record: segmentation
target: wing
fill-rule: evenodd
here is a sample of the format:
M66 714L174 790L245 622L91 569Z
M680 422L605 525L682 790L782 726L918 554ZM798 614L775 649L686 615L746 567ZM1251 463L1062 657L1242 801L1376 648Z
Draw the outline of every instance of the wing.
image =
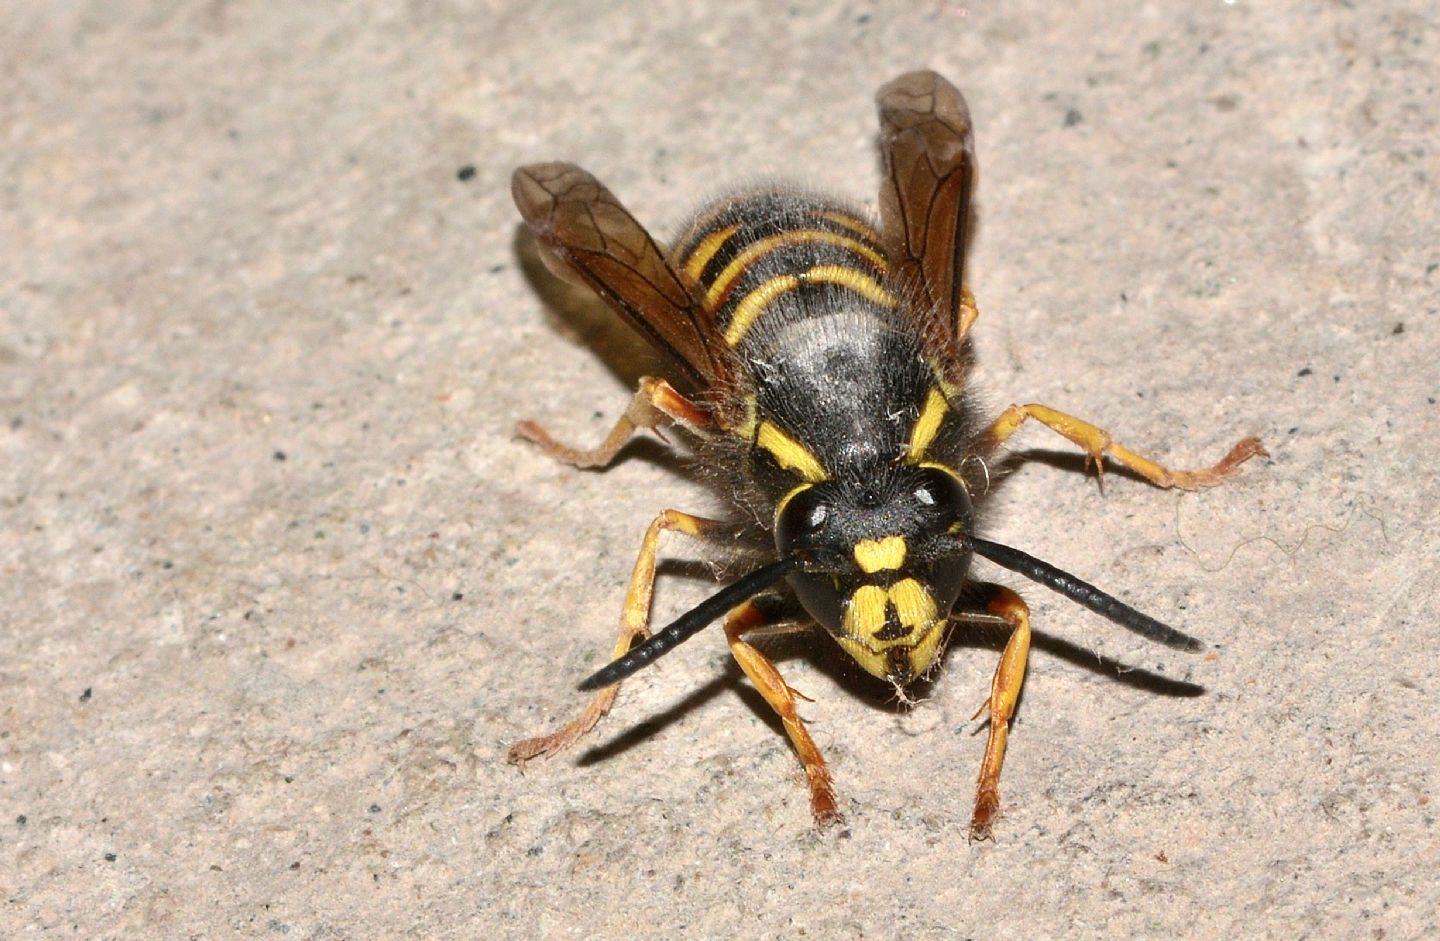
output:
M512 194L516 204L538 241L605 301L701 389L722 379L724 340L700 314L699 305L670 268L653 239L607 188L582 168L566 163L544 163L518 168L512 176Z
M887 173L879 194L882 228L899 279L929 301L929 316L941 318L943 333L958 345L974 320L972 306L967 317L963 300L963 267L967 218L976 168L972 128L964 97L950 82L931 70L907 73L883 86L877 96Z

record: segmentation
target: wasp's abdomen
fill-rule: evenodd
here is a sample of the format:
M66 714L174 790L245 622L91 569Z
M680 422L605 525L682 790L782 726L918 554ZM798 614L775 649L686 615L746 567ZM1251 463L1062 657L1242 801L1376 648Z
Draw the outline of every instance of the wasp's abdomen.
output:
M672 254L672 264L689 280L730 346L744 349L783 325L845 306L873 306L882 311L896 308L896 298L885 284L888 268L880 238L868 222L841 206L811 197L776 190L739 196L714 205L697 219Z
M834 202L792 192L768 191L728 199L707 208L677 245L670 262L689 282L752 382L748 406L756 421L736 430L807 479L816 479L901 455L934 377L924 361L918 329L889 284L889 267L881 237L864 218Z

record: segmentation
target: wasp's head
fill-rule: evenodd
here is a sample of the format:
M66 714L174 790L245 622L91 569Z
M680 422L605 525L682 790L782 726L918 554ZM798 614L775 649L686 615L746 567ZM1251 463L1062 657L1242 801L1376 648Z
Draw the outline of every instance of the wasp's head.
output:
M799 485L782 500L776 512L775 537L781 555L799 553L807 559L806 568L787 577L803 606L865 670L900 687L926 673L939 656L945 626L964 583L971 552L957 535L969 531L972 519L971 499L957 475L940 464L894 465L864 480L838 479Z

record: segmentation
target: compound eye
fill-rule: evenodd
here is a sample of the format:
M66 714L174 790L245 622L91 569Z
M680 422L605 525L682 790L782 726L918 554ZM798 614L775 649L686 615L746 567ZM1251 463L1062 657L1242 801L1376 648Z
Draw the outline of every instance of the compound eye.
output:
M796 548L803 548L811 545L824 530L831 514L831 508L826 500L812 488L807 488L791 498L777 520L775 534L777 546L781 553L786 553Z
M928 520L933 520L938 528L947 528L952 522L970 515L970 500L968 494L956 476L936 467L925 467L920 469L920 476L912 491L912 497L918 505L923 516Z

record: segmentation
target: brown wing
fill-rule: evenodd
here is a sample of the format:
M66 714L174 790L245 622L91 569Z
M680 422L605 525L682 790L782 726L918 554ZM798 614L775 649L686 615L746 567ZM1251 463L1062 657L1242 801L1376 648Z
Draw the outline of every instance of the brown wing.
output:
M724 348L724 341L700 315L699 305L670 268L653 239L607 188L582 168L566 163L544 163L518 168L512 176L512 194L516 204L537 239L691 379L700 389L717 383L725 361L715 352Z
M958 344L974 318L962 314L962 286L967 216L976 167L971 123L964 97L950 82L931 70L908 73L883 86L877 95L887 172L880 194L881 225L898 275L904 283L923 292L931 312L943 319L944 334Z

